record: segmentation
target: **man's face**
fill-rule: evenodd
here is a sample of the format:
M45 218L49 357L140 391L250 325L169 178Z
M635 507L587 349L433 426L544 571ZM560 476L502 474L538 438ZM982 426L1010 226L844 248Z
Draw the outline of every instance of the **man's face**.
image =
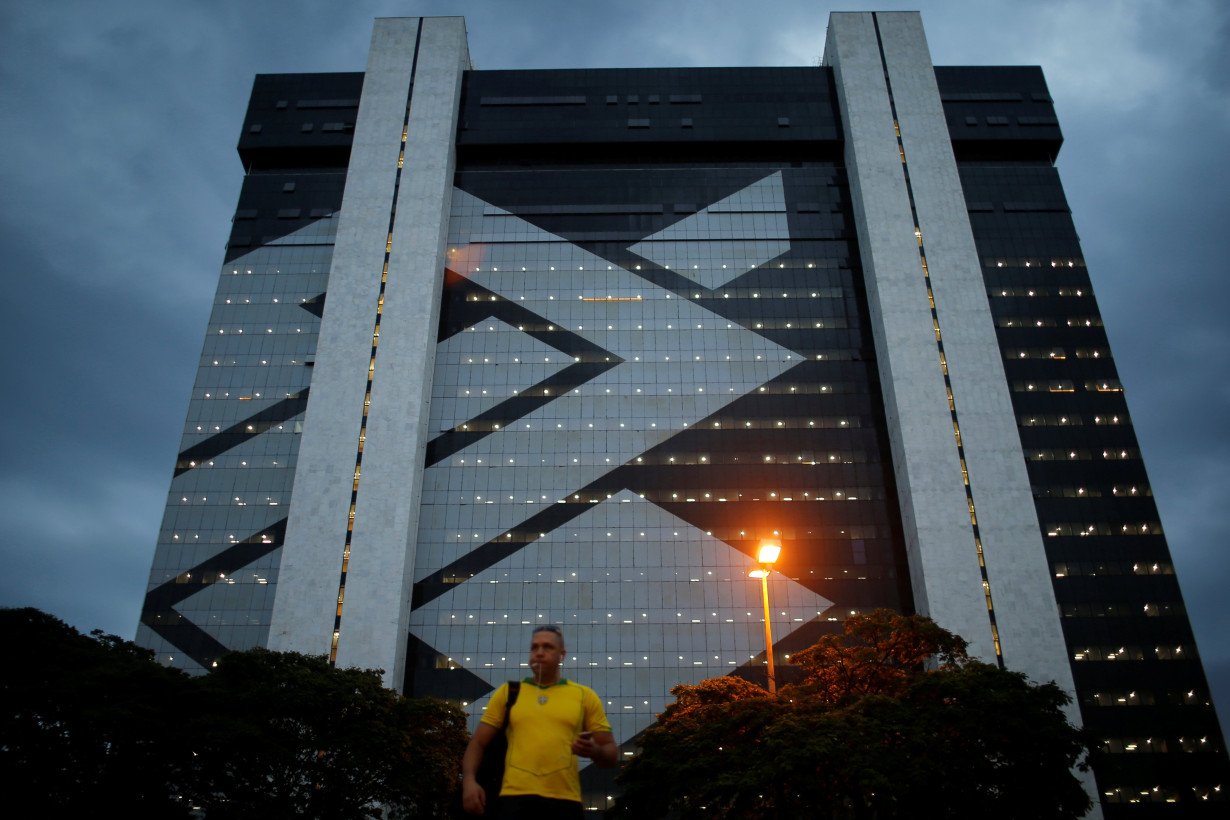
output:
M557 670L566 654L562 644L562 639L559 634L549 631L539 631L532 635L530 651L530 661L531 667L537 670L539 675Z

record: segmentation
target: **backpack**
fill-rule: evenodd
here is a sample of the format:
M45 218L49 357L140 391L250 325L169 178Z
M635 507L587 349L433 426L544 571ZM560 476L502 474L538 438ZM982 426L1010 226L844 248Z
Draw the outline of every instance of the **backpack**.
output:
M518 697L521 681L509 681L503 724L497 735L488 743L475 776L478 783L484 790L489 805L498 798L504 774L507 749L507 731L509 724L511 709Z

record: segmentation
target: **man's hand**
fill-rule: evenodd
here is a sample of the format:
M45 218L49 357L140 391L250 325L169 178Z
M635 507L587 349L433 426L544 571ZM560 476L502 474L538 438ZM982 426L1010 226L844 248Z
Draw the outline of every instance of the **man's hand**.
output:
M465 811L470 814L481 815L485 813L485 791L473 778L467 778L463 783L462 805Z
M583 732L574 739L572 746L572 751L575 755L591 759L597 765L601 767L612 767L616 765L618 760L618 750L611 732Z
M485 789L477 783L476 774L487 746L498 734L498 730L488 724L480 723L466 748L462 762L462 801L464 810L469 814L484 815L486 799Z

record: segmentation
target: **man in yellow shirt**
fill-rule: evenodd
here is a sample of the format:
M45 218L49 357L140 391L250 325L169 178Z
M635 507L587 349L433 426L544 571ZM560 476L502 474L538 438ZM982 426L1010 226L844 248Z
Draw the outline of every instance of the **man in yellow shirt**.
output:
M544 625L533 630L529 662L534 674L523 681L520 693L508 713L509 725L506 730L508 745L504 777L498 801L500 820L567 818L571 820L583 817L577 756L589 758L598 766L615 767L619 754L599 697L592 689L560 677L560 666L567 653L560 628ZM509 685L504 683L493 695L463 757L463 806L468 813L482 815L494 800L475 779L486 747L503 726Z

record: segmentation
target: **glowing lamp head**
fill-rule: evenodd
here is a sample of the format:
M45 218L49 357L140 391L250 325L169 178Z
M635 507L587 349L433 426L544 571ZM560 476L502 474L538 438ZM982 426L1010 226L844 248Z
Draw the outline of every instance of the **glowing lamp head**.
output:
M781 551L781 545L770 543L765 543L760 546L757 556L758 562L765 565L771 565L777 561Z
M762 568L756 568L749 571L749 577L759 579L767 577L769 574L769 570Z

